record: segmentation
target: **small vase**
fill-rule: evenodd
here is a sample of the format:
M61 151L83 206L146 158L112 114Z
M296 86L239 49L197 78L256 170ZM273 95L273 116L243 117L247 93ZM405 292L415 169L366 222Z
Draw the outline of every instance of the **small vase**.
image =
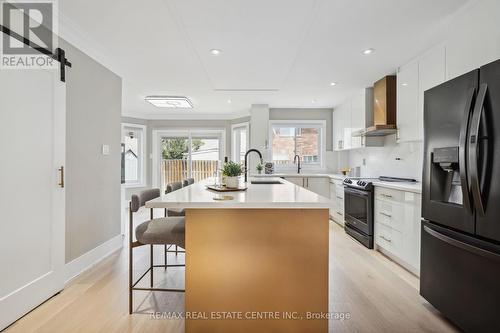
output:
M227 176L225 180L226 182L226 187L229 188L238 188L239 184L239 177L231 177Z
M257 170L259 175L262 174L262 170Z

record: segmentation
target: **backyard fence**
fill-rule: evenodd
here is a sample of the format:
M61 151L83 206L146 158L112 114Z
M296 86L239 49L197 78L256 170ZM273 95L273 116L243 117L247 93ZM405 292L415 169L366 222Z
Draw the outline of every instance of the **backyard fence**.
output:
M190 177L189 171L189 161L185 159L174 159L170 160L163 160L162 167L162 177L164 184L164 189L168 183L177 181L181 181L187 178L191 177L195 179L196 182L205 179L209 177L213 177L217 169L218 161L210 160L191 160L191 167L192 169Z

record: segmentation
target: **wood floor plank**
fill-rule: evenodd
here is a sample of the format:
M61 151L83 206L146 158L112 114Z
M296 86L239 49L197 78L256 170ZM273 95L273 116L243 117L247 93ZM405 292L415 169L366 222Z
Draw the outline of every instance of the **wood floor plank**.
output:
M344 233L338 225L330 223L329 311L351 315L349 320L329 320L329 332L457 332L458 330L432 308L418 293L418 278L377 252L364 248ZM184 332L184 321L180 319L169 319L164 316L152 317L150 312L182 312L184 308L184 295L179 293L160 293L136 292L134 306L137 312L132 315L128 315L128 251L125 247L70 282L62 292L49 300L6 329L5 333L58 333L79 332L86 333L101 332L105 333L140 332ZM167 272L161 267L154 271L157 286L183 286L184 272L182 268L172 268ZM135 252L136 276L149 266L149 247L142 247ZM184 255L169 254L169 262L183 263ZM163 263L162 247L156 247L155 252L155 262Z

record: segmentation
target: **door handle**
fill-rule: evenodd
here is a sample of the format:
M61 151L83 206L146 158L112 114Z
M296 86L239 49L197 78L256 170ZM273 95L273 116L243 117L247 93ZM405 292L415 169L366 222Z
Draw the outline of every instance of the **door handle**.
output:
M473 108L473 101L475 96L476 90L475 88L470 88L468 92L467 100L465 108L462 122L460 131L459 142L459 158L460 180L462 191L463 205L468 213L472 213L470 194L468 174L468 164L466 158L468 151L468 144L467 140L468 136L468 132L471 115Z
M64 178L64 166L62 166L57 170L59 171L60 179L60 180L58 184L61 188L64 188L65 187Z
M471 191L476 210L481 216L485 216L485 207L482 196L480 185L478 162L479 156L479 140L487 140L487 137L479 138L481 118L483 113L485 97L487 92L487 84L481 84L476 100L472 116L469 140L470 148L469 146L468 154L470 170ZM487 155L485 149L484 153Z
M499 261L500 263L500 255L490 251L477 247L473 246L461 241L441 233L429 227L424 225L423 230L430 235L444 242L456 247L477 255L488 258L492 260Z

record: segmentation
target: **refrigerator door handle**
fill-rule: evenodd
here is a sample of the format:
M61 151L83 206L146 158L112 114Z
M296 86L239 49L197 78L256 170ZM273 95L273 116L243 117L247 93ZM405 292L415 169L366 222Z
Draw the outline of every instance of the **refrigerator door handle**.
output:
M485 216L485 207L481 191L480 184L478 163L479 155L479 148L478 148L480 140L485 140L486 138L479 138L479 132L481 119L484 107L484 102L488 87L487 84L481 84L475 104L471 122L471 127L469 137L470 146L468 152L468 160L470 171L471 190L476 210L481 216ZM484 151L485 155L488 152Z
M476 88L471 88L468 92L467 102L465 107L463 119L461 126L460 132L459 143L459 160L460 180L461 184L463 201L463 205L468 213L472 214L468 173L467 153L468 147L468 132L471 115L473 108L473 103L476 91Z
M477 247L473 246L469 244L448 236L441 233L428 227L429 226L424 225L423 228L425 232L438 239L451 245L469 252L486 258L500 262L500 255L490 251Z

